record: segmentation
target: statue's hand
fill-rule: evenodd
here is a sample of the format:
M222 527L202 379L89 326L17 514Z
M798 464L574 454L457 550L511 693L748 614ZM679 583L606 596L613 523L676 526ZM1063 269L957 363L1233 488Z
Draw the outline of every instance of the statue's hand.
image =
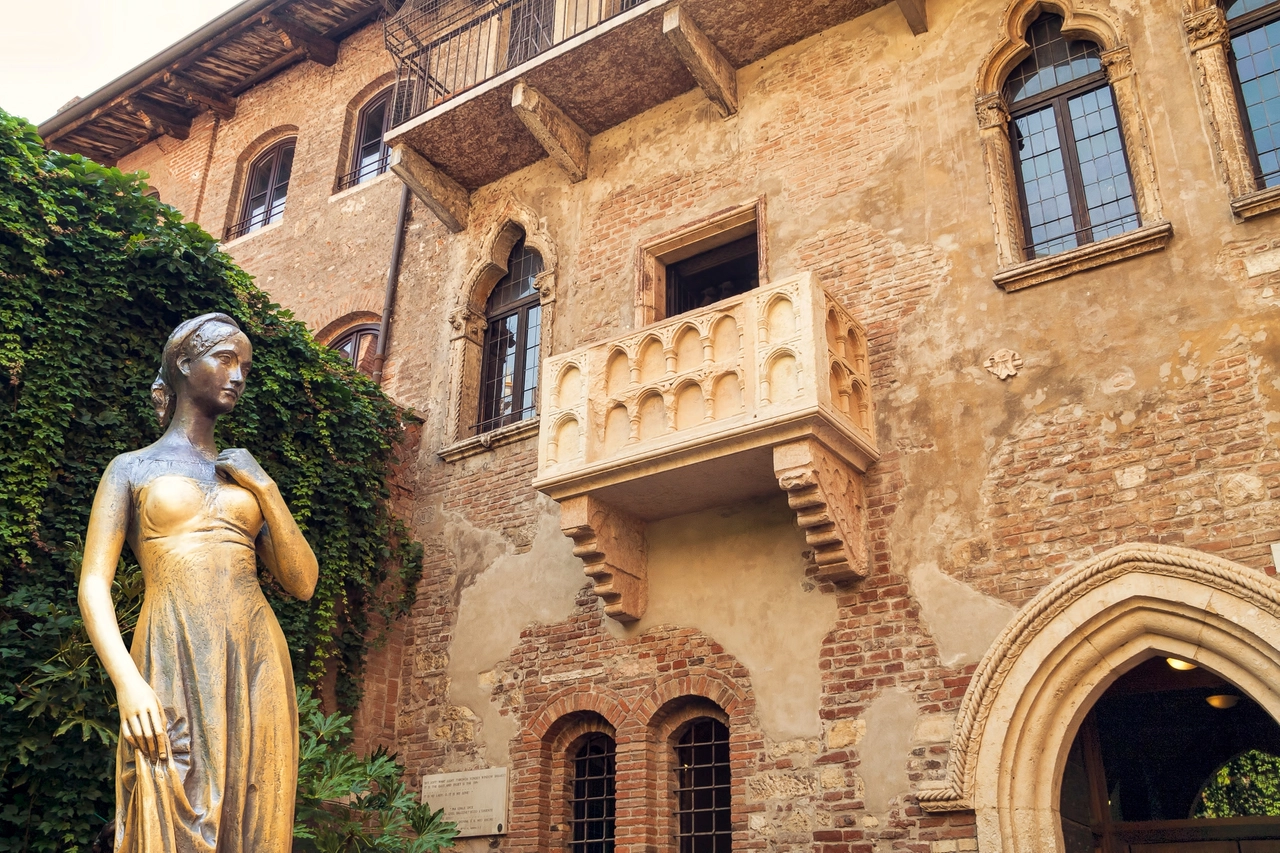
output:
M242 448L224 449L218 456L215 465L216 470L241 486L255 492L270 487L274 482L254 458L250 452Z
M155 692L143 679L139 678L118 691L117 697L122 724L122 736L126 742L143 753L150 761L167 761L170 753L165 713Z

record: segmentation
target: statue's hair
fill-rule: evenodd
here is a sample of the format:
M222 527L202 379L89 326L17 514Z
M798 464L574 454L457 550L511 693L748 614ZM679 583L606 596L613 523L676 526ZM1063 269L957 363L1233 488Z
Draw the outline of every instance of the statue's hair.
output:
M176 405L175 383L180 373L178 362L184 358L199 358L221 342L242 331L233 317L223 313L207 313L183 322L176 327L169 337L164 347L159 372L151 387L151 400L162 429L167 427L174 413Z

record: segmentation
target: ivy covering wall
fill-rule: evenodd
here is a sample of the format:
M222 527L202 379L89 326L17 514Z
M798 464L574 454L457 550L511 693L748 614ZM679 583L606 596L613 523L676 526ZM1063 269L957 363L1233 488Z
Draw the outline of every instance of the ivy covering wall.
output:
M339 702L350 710L357 699L355 678L369 642L368 617L376 611L392 618L407 609L421 565L421 551L390 512L386 483L404 416L374 385L312 339L303 325L270 301L203 230L145 194L143 179L77 156L46 152L32 125L0 110L0 851L84 851L113 812L116 717L112 687L87 641L76 605L77 574L91 502L101 472L114 455L149 444L161 435L147 395L168 333L184 318L219 310L237 318L254 345L253 371L235 412L219 421L219 445L247 447L277 482L320 561L320 583L310 603L293 602L264 581L291 648L298 680L315 683L327 668L338 670ZM139 572L127 547L116 580L117 606L127 641L143 594Z

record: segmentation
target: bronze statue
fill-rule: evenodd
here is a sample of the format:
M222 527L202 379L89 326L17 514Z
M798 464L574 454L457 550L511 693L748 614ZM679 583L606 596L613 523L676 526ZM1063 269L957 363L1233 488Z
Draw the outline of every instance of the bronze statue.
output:
M293 678L285 638L258 582L255 558L259 556L285 590L304 601L312 595L317 579L318 563L273 481L245 449L216 450L213 427L218 416L230 412L243 392L252 357L251 343L229 315L208 313L178 325L166 343L152 398L165 433L154 445L116 457L106 468L94 499L85 546L78 599L89 636L117 690L122 729L117 761L116 852L126 853L284 853L291 848L297 769L298 733ZM123 542L128 542L143 572L146 593L130 652L125 650L110 592Z

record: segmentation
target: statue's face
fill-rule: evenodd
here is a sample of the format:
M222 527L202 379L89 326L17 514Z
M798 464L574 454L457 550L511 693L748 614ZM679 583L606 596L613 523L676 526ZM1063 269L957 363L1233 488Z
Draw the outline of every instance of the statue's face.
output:
M198 358L184 358L178 362L185 379L184 393L201 409L214 416L231 412L243 391L252 360L252 347L244 333L237 332L222 340Z

